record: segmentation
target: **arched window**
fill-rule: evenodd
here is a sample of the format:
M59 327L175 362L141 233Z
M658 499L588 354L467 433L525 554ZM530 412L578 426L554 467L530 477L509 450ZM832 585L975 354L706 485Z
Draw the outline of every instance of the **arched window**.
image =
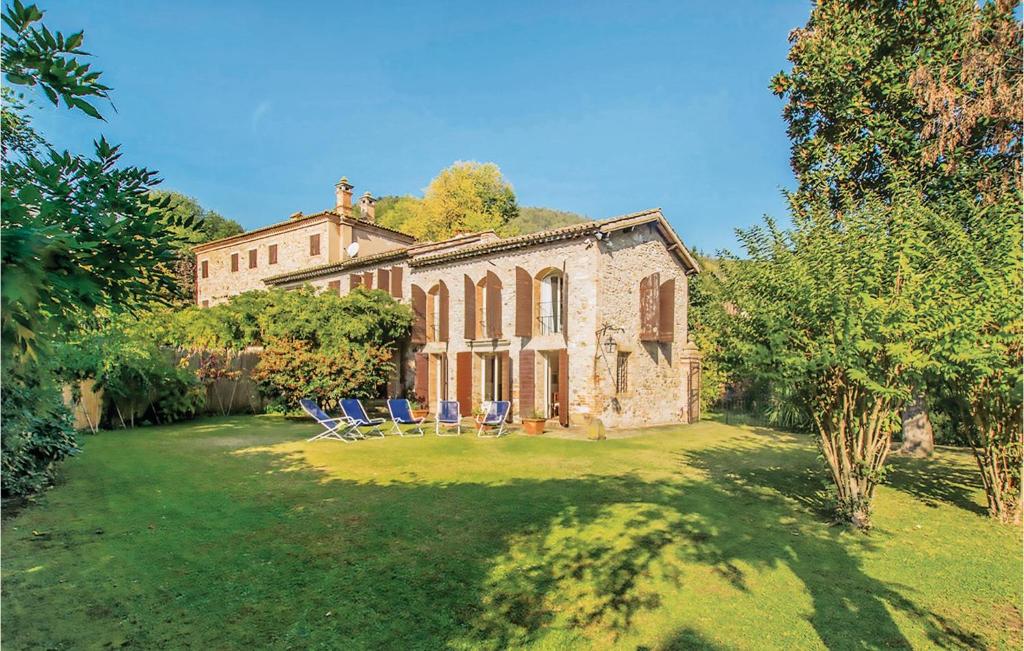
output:
M536 277L537 283L537 311L540 335L558 333L563 333L565 325L565 288L564 277L560 269L549 268L541 271Z
M448 290L444 281L440 281L431 287L427 293L425 309L425 319L427 342L439 342L448 341Z

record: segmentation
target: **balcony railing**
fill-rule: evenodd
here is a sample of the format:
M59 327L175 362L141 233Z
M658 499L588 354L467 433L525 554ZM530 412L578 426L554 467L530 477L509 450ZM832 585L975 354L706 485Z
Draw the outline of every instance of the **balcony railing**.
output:
M561 306L551 302L541 302L539 305L539 314L538 318L540 334L554 334L562 332Z

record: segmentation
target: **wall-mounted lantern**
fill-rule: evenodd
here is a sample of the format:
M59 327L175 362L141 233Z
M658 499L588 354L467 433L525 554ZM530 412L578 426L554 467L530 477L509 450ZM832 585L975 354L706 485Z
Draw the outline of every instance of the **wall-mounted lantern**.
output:
M618 346L617 342L613 339L610 333L607 333L605 339L603 343L604 349L608 354L612 354L616 353Z

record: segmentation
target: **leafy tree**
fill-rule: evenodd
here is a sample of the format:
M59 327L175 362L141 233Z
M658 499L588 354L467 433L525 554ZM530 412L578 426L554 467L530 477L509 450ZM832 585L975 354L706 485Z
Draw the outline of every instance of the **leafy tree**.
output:
M18 95L9 86L0 87L2 101L0 105L0 145L3 161L10 155L22 156L36 153L39 148L46 146L45 140L36 132L31 123L31 117L27 112L27 103L22 96Z
M77 322L102 308L114 311L131 310L172 287L170 267L179 241L172 227L191 227L166 215L163 202L150 196L152 186L159 182L156 172L136 167L119 168L120 150L102 138L96 144L93 158L48 150L39 158L29 152L21 159L5 159L2 170L7 181L2 188L3 277L0 298L4 347L8 350L35 351L40 332L74 328ZM4 10L3 73L9 83L42 88L49 100L100 118L89 98L107 98L108 88L99 82L100 73L91 71L75 57L88 55L80 49L84 37L80 32L66 37L39 24L43 13L36 7L14 2Z
M795 211L793 231L782 231L772 222L739 233L748 260L724 260L728 295L735 304L735 317L726 321L745 376L770 383L784 392L813 423L833 485L839 516L859 527L868 528L874 488L881 482L900 408L929 366L930 358L920 344L922 327L941 327L940 304L923 302L915 262L929 255L920 235L928 230L930 214L909 195L893 207L879 198L851 199L844 205L842 221L836 219L826 196L810 211Z
M829 197L836 221L844 219L842 208L853 197L879 196L893 204L908 186L934 215L959 220L961 232L946 234L956 242L976 231L976 214L993 204L1021 215L1022 29L1014 14L1017 4L1009 1L937 0L893 4L882 0L824 0L815 4L807 25L790 33L792 70L775 76L772 89L787 100L784 112L792 142L792 165L800 185L792 200L794 212L813 210L820 195ZM910 413L925 403L920 393L929 385L933 391L949 390L953 385L943 380L949 370L938 366L920 380ZM964 396L942 395L931 401L937 404L962 404ZM1002 314L1014 314L1016 300ZM905 432L905 444L914 433L909 427ZM938 273L936 265L920 273Z
M2 184L0 188L0 268L0 330L3 352L4 388L2 406L3 490L7 494L37 491L52 481L55 464L76 450L75 436L46 355L41 355L59 335L76 331L83 322L95 321L100 315L133 310L168 291L174 281L170 268L178 240L172 229L189 226L166 216L163 204L149 196L158 179L155 172L138 167L119 167L120 149L99 138L90 157L52 150L30 125L21 100L4 93ZM43 11L15 0L4 9L0 70L10 85L41 89L49 102L102 120L94 101L107 99L109 88L100 82L100 74L78 59L89 55L80 48L85 38L81 32L66 36L42 25Z
M515 195L510 184L504 180L497 165L490 163L465 162L459 161L444 170L430 182L421 201L411 197L390 198L378 206L378 221L384 225L398 229L424 240L441 240L461 232L493 230L505 233L509 223L519 213Z
M973 192L961 198L962 210L950 216L934 215L932 229L938 234L928 243L929 257L921 262L921 274L926 280L920 300L942 305L927 315L930 327L921 329L922 344L936 359L932 373L938 394L954 406L953 417L974 452L992 517L1019 525L1022 516L1021 483L1024 444L1022 402L1024 395L1024 323L1021 318L1024 302L1021 216L1018 202L1011 200L977 208Z

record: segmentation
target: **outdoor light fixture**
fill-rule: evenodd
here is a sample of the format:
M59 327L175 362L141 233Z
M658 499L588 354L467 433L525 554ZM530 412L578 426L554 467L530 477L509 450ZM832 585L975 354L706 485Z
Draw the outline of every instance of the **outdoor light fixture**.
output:
M610 354L614 354L617 351L618 345L609 332L609 334L607 334L603 344L606 352Z

